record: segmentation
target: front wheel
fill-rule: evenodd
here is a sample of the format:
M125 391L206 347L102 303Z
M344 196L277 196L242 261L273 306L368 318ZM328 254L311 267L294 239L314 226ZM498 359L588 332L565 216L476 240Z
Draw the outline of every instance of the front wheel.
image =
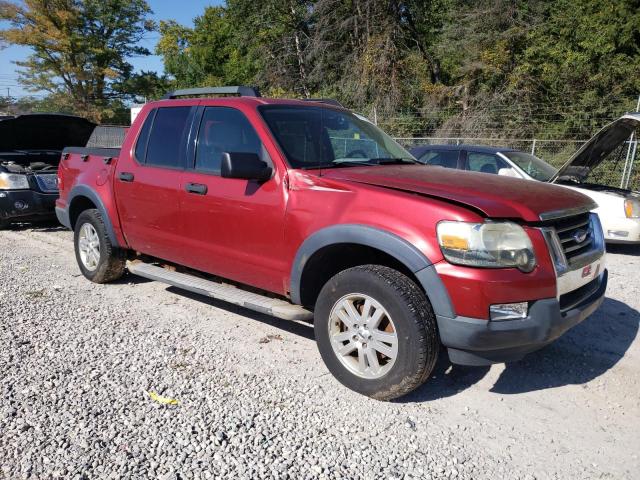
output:
M421 385L432 371L437 359L439 344L435 317L426 296L411 279L394 269L377 265L364 265L343 271L336 275L323 287L316 304L314 325L316 338L321 355L329 370L342 384L355 391L380 400L390 400L404 395Z
M126 262L126 252L113 246L110 240L100 212L96 209L90 209L82 212L76 222L74 232L74 245L77 262L83 275L94 283L104 283L119 279L124 273Z

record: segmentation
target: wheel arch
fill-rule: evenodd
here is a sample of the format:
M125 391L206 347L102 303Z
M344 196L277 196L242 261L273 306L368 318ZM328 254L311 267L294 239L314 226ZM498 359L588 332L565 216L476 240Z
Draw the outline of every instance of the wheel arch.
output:
M329 278L343 269L367 263L378 263L398 269L414 280L424 291L436 314L447 317L454 317L454 310L446 288L435 270L432 262L412 244L395 234L378 228L356 224L343 224L324 228L314 233L304 241L297 251L291 271L290 288L291 299L295 303L312 307L320 289Z
M75 223L82 212L88 209L95 208L100 212L104 224L109 238L113 246L119 246L112 223L105 206L99 195L92 189L85 185L78 185L72 189L69 195L69 206L68 210L69 222L69 226L72 230L75 229Z

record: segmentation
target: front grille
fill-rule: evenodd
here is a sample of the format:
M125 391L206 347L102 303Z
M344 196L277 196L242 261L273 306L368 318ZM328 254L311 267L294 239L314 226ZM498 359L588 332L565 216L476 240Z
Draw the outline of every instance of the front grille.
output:
M553 221L551 226L554 228L560 242L561 247L568 263L574 258L588 252L594 248L595 237L589 213L582 214L560 219Z

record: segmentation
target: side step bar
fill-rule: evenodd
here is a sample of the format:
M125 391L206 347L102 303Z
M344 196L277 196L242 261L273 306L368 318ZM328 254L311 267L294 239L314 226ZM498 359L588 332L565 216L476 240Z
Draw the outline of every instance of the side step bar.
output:
M252 310L286 320L309 321L313 319L313 313L310 311L281 299L272 298L243 290L234 286L208 280L192 275L168 270L158 266L138 261L130 262L126 264L130 273L156 281L164 283L199 294L220 300Z

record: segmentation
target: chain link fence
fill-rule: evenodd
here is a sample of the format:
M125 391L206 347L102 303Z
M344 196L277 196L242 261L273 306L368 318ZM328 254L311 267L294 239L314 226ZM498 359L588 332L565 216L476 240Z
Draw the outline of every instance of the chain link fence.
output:
M587 140L551 140L529 139L481 138L459 137L396 137L396 141L406 148L411 148L422 145L462 145L479 145L510 148L530 153L544 160L557 168L561 167ZM638 139L627 142L610 154L608 158L592 171L588 181L611 186L640 190L640 168Z

